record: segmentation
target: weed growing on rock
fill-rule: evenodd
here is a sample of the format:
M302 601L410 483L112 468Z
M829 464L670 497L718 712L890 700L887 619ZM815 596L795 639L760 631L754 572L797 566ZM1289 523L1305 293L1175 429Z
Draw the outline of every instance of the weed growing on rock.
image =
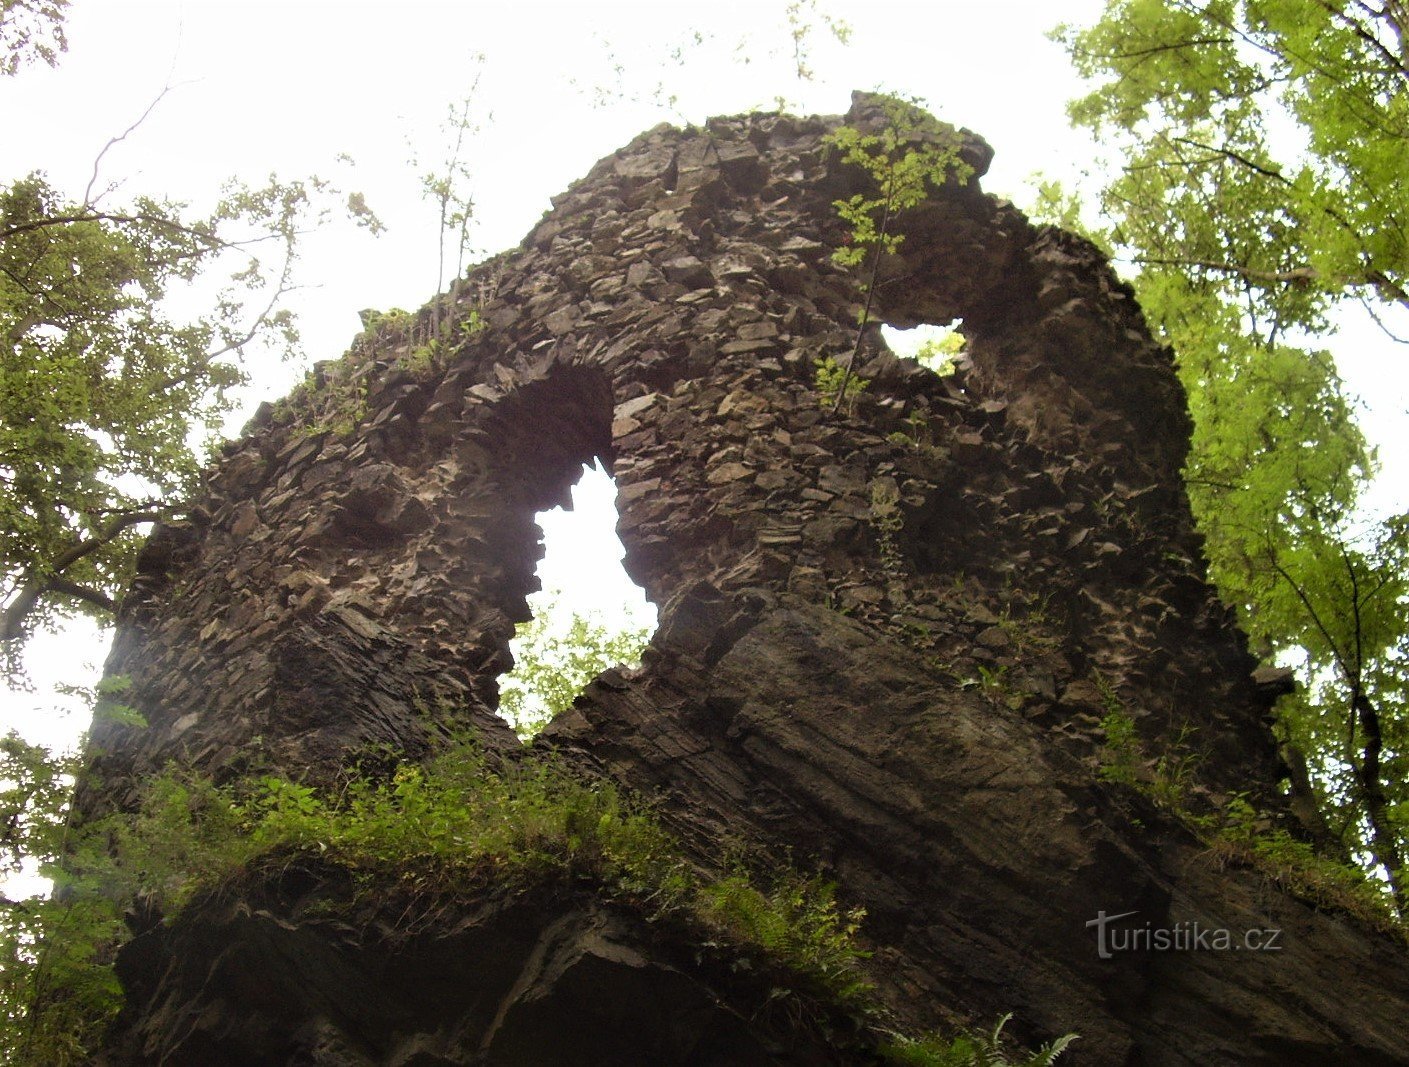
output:
M1376 929L1409 940L1409 929L1397 916L1384 889L1367 879L1362 868L1318 853L1310 843L1293 837L1286 829L1276 827L1253 806L1244 792L1230 797L1220 813L1204 816L1183 815L1207 841L1212 856L1220 863L1250 867L1287 892L1313 904L1352 914Z
M832 884L784 868L761 881L740 866L713 878L687 861L681 848L649 810L606 781L579 777L552 756L506 763L490 760L472 740L455 743L423 764L404 763L381 775L351 773L335 788L321 789L273 775L221 786L194 772L172 769L150 784L139 811L91 823L80 841L64 834L70 763L57 767L45 752L11 739L0 775L24 794L0 792L0 803L25 812L45 838L46 872L61 880L63 899L8 902L0 937L6 967L0 989L0 1047L15 1064L83 1063L122 1003L111 961L125 932L120 909L138 898L170 920L202 898L240 879L283 868L302 854L345 870L365 890L382 895L391 889L434 900L470 898L490 888L528 887L554 881L594 884L605 898L686 927L692 941L792 981L800 994L864 1015L870 990L858 966L865 955L855 941L865 912L839 906ZM41 842L30 839L25 854L39 854Z
M1076 1034L1067 1034L1043 1046L1035 1052L1020 1051L1011 1052L1003 1046L1002 1031L1013 1016L1006 1014L1000 1019L991 1033L969 1033L950 1036L935 1034L916 1039L900 1038L882 1047L881 1052L885 1062L903 1067L1050 1067L1077 1038Z
M850 374L850 368L843 368L833 356L825 356L814 361L814 384L819 396L819 402L822 407L836 410L842 406L846 407L848 414L852 413L857 398L870 384L869 380Z
M892 443L912 450L934 461L941 461L949 457L949 450L935 443L933 430L926 415L919 411L912 411L905 420L907 430L891 432L887 439Z
M1150 757L1139 738L1133 717L1127 712L1107 680L1097 674L1096 683L1108 712L1100 723L1106 739L1097 753L1099 780L1137 790L1196 834L1219 863L1250 867L1287 892L1318 907L1331 908L1354 916L1374 928L1409 940L1409 928L1397 918L1384 887L1367 879L1361 867L1318 853L1310 843L1297 838L1255 809L1246 794L1235 794L1217 811L1199 813L1190 809L1187 799L1199 758L1189 747L1190 730L1181 731L1165 752Z
M1145 755L1139 740L1133 717L1122 708L1118 707L1108 711L1099 724L1105 738L1097 754L1098 764L1098 776L1101 781L1135 787L1142 781Z
M905 570L904 561L896 537L903 529L904 523L900 508L900 491L893 478L878 478L871 483L870 524L875 534L882 569L889 577L896 578L902 577Z
M694 908L707 923L729 934L736 943L754 945L777 960L786 961L791 970L844 1004L864 999L870 988L856 965L866 954L857 947L856 940L865 914L863 909L842 909L835 898L835 886L820 879L804 877L792 871L784 871L765 894L747 870L737 867L734 872L701 888Z

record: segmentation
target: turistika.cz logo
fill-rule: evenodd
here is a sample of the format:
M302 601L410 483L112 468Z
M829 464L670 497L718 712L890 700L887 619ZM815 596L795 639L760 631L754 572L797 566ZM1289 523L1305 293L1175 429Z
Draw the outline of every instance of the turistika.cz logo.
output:
M1142 925L1113 925L1136 915L1137 911L1109 914L1101 910L1096 918L1085 923L1086 928L1096 927L1098 955L1100 959L1112 959L1116 953L1128 952L1199 951L1281 951L1281 929L1251 929L1239 932L1226 929L1204 927L1195 920L1182 921L1166 928L1148 922Z

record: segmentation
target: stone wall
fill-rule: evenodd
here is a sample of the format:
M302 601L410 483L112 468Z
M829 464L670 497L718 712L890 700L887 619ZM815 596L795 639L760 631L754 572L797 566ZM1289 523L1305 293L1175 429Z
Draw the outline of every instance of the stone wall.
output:
M421 365L408 326L372 328L307 391L264 410L214 468L192 520L154 533L122 612L109 672L129 675L146 730L107 724L96 734L85 808L133 803L142 779L172 757L224 776L265 765L316 777L372 743L418 754L452 725L473 725L492 748L511 753L518 743L492 711L540 550L533 513L565 499L584 462L600 458L615 476L627 569L662 611L641 670L607 672L538 743L649 795L703 860L727 841L826 863L846 899L866 905L875 979L896 1017L920 1027L1016 1012L1015 1033L1033 1039L1080 1031L1074 1063L1320 1063L1348 1048L1363 1062L1405 1062L1395 1026L1409 1000L1401 949L1236 872L1212 869L1196 841L1151 810L1136 814L1096 777L1101 718L1116 704L1132 715L1147 748L1196 755L1195 803L1245 790L1275 812L1281 771L1243 635L1209 586L1179 476L1190 428L1169 352L1151 341L1131 294L1092 247L958 181L895 221L905 240L877 277L878 319L899 326L962 320L968 348L957 373L944 378L890 352L873 323L862 338L860 373L871 382L852 409L831 413L814 388L814 361L852 352L863 295L857 274L831 262L846 233L831 205L868 181L823 142L828 130L883 121L875 100L859 95L846 119L758 115L646 132L571 187L519 247L478 268L459 290L457 341L441 366ZM1087 921L1103 908L1156 923L1289 927L1284 953L1241 958L1198 953L1099 960ZM366 1007L318 1014L334 1062L404 1062L348 1022ZM153 1005L214 997L208 969L161 986L152 965L130 971ZM180 1062L197 1061L154 1010L133 1030ZM473 1038L459 1052L417 1062L528 1062ZM981 173L992 153L976 135L936 128ZM822 1062L762 1044L754 1062ZM205 950L166 945L168 976ZM227 917L210 923L214 940L245 937Z

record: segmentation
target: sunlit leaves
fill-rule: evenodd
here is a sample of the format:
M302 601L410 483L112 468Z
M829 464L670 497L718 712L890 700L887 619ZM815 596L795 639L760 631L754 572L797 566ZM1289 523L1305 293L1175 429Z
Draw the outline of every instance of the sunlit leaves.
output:
M1091 94L1072 105L1072 115L1127 160L1122 180L1107 193L1107 210L1130 217L1125 243L1140 252L1158 234L1161 258L1208 265L1231 299L1247 287L1275 303L1289 287L1337 295L1356 290L1404 304L1409 276L1409 192L1402 179L1409 170L1409 58L1404 50L1403 8L1297 0L1111 0L1101 21L1089 29L1059 31L1081 73L1100 82ZM1318 328L1320 307L1312 302L1264 310L1264 329ZM1188 228L1195 203L1225 224L1210 229Z
M1299 665L1304 691L1282 705L1280 731L1307 756L1327 819L1346 851L1392 880L1404 855L1409 804L1405 765L1409 700L1403 681L1409 626L1404 521L1368 521L1358 515L1359 493L1375 467L1329 352L1317 343L1337 305L1348 299L1409 305L1409 68L1404 7L1318 0L1110 0L1101 21L1088 29L1058 31L1080 72L1097 83L1070 111L1121 159L1120 173L1101 193L1105 237L1116 256L1134 263L1139 300L1157 333L1174 348L1196 426L1186 479L1214 578L1264 656ZM1047 192L1053 211L1063 209L1058 190Z
M613 627L596 615L568 614L559 607L563 595L559 592L547 595L537 607L533 619L518 626L514 643L516 662L513 670L501 680L500 712L522 736L531 736L569 707L586 685L611 666L637 666L652 629L631 618Z
M227 390L245 377L238 358L253 344L292 354L297 338L292 318L279 304L290 288L295 245L301 235L322 219L331 189L318 179L229 185L210 214L196 217L183 205L146 196L118 208L94 199L71 202L38 173L0 187L0 604L0 635L11 658L27 634L70 609L104 616L127 579L142 523L159 514L172 514L195 483L197 434L224 414ZM203 316L173 315L165 300L176 288L225 275Z

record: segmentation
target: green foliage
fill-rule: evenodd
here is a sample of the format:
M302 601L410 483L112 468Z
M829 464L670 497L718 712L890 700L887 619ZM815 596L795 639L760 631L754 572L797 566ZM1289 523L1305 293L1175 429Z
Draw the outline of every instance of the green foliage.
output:
M94 722L109 722L130 727L144 728L147 724L146 719L139 710L122 702L120 697L131 688L132 680L126 675L104 677L94 688L94 698L92 704Z
M13 76L20 68L36 61L55 67L60 53L67 50L64 22L69 0L0 0L0 76Z
M866 912L860 908L843 910L836 901L834 884L785 870L766 891L757 887L755 878L741 866L729 875L700 887L694 909L706 924L728 935L736 943L758 947L764 956L841 1003L861 1003L871 990L857 966L868 954L857 947L856 939Z
M1359 867L1317 852L1312 845L1295 837L1256 810L1245 794L1234 794L1219 813L1196 817L1185 814L1185 820L1203 836L1218 862L1252 868L1285 891L1316 906L1351 914L1372 927L1404 939L1409 938L1409 931L1399 917L1383 883L1372 882Z
M400 308L393 308L385 312L369 309L358 312L363 328L351 350L365 357L385 354L388 349L397 354L396 364L422 380L444 368L447 356L454 348L468 341L485 329L486 325L479 308L469 308L452 317L446 310L436 334L431 312L415 314Z
M831 884L781 868L761 884L739 864L719 880L707 877L684 859L680 846L646 808L624 796L611 782L579 777L551 756L506 764L490 760L473 741L455 742L423 764L402 763L389 775L350 774L336 788L319 789L275 775L219 787L193 772L172 769L149 784L138 814L110 817L89 827L81 840L65 836L67 797L74 765L11 737L0 748L0 815L8 815L7 858L15 869L23 857L45 856L47 873L61 880L65 900L7 901L0 941L6 967L0 987L0 1046L14 1063L79 1063L121 1004L110 960L123 932L119 906L140 896L171 919L192 901L250 873L286 865L302 854L346 869L360 886L380 894L393 890L436 899L472 898L487 887L526 887L556 880L595 883L606 897L685 926L690 940L724 957L770 968L776 981L789 974L801 994L860 1011L868 1004L856 939L864 912L840 907Z
M1050 597L1035 598L1007 585L1007 598L994 624L1011 640L1015 653L1019 656L1027 656L1035 653L1057 651L1059 642L1046 631L1049 624L1048 608Z
M1107 229L1096 236L1136 265L1139 300L1157 334L1175 348L1196 428L1186 474L1191 503L1206 540L1211 575L1265 656L1299 666L1303 695L1281 705L1279 732L1305 753L1328 823L1348 848L1387 879L1404 909L1403 871L1409 839L1409 698L1403 666L1409 653L1409 587L1405 581L1406 516L1372 522L1358 518L1359 492L1375 467L1330 354L1317 344L1337 307L1358 300L1368 309L1409 306L1409 190L1399 178L1409 167L1404 6L1324 3L1319 0L1112 0L1094 27L1059 31L1077 66L1097 87L1071 108L1074 120L1094 130L1124 163L1100 198ZM1074 222L1070 201L1048 188L1052 208Z
M1103 781L1135 789L1196 833L1218 861L1254 868L1285 891L1315 905L1346 912L1377 928L1405 938L1407 929L1397 915L1386 884L1368 877L1364 869L1318 852L1312 844L1298 838L1255 809L1244 792L1228 798L1219 811L1194 812L1186 804L1198 757L1189 750L1187 732L1152 759L1139 737L1133 717L1122 706L1110 685L1098 675L1097 683L1109 710L1100 723L1105 739L1098 753L1098 777Z
M471 57L477 69L469 89L461 100L448 106L446 119L441 128L443 143L449 146L439 167L420 173L422 196L434 203L438 214L437 239L438 243L437 280L431 304L430 339L441 340L447 310L455 307L460 295L463 274L471 251L470 234L474 219L474 200L470 190L473 174L466 159L467 143L479 130L472 116L484 60L482 52ZM448 268L453 279L449 293L443 293Z
M1009 667L1005 665L990 666L981 663L976 665L979 678L979 686L985 697L997 703L1007 703L1012 696L1008 675Z
M121 1004L120 991L109 964L108 947L122 929L120 901L93 869L91 842L72 840L67 827L69 797L78 758L56 756L11 734L0 740L0 864L5 874L57 876L61 892L47 898L0 899L0 1057L4 1062L49 1067L88 1062L87 1048L113 1018ZM59 860L72 859L72 867L61 871Z
M859 194L833 203L838 215L849 227L847 246L833 252L833 260L841 266L862 266L868 254L894 253L905 237L892 229L895 216L922 203L931 192L951 180L966 184L974 169L959 158L959 136L920 110L916 103L892 96L882 99L888 122L878 133L865 133L856 128L843 126L825 138L826 143L840 151L843 163L860 166L876 185L874 194Z
M833 356L826 356L814 360L814 387L818 393L821 406L834 410L843 405L851 412L859 395L870 385L869 380L849 373L848 369L841 366Z
M1135 721L1104 678L1098 675L1097 684L1108 712L1099 723L1105 739L1097 752L1098 774L1100 780L1136 789L1166 809L1181 815L1185 813L1185 800L1200 758L1189 746L1194 731L1186 726L1158 755L1150 756L1139 736Z
M1281 333L1295 326L1317 329L1328 302L1359 292L1376 299L1404 303L1409 263L1409 195L1399 179L1409 167L1409 112L1403 91L1409 65L1402 48L1406 17L1401 4L1334 4L1311 0L1110 0L1099 23L1085 30L1058 30L1080 73L1099 82L1097 89L1072 106L1072 117L1129 156L1123 174L1107 192L1107 206L1125 231L1120 240L1135 247L1141 262L1190 270L1237 301L1250 288L1259 318Z
M0 331L4 337L0 374L0 637L11 674L19 647L32 631L75 611L104 619L132 570L142 524L175 515L195 483L200 462L191 444L194 429L215 427L227 407L227 391L244 379L236 359L252 346L271 345L291 355L297 338L291 314L279 305L291 287L291 269L299 235L325 216L330 185L318 179L270 182L256 189L231 183L210 214L195 218L182 204L141 196L125 207L109 206L92 186L79 201L70 200L37 173L0 187ZM173 290L224 271L227 277L209 312L196 318L175 317L164 303Z
M846 45L851 37L851 27L844 21L819 8L818 0L789 0L785 10L788 31L792 43L794 72L799 81L811 81L815 75L810 63L809 41L818 22L839 44Z
M887 120L879 133L868 133L845 125L826 137L825 142L840 152L843 163L861 167L873 183L875 192L855 194L848 199L834 201L834 208L848 228L844 246L833 252L833 261L844 267L863 267L869 257L869 279L863 284L867 298L858 319L856 344L832 392L832 411L854 401L849 385L871 315L880 268L884 255L896 253L905 236L893 228L897 216L922 204L932 191L952 181L965 185L972 177L974 169L960 158L961 139L956 131L937 122L912 101L889 95L879 98Z
M1098 753L1098 777L1103 781L1135 787L1142 781L1145 761L1145 755L1132 717L1122 710L1113 710L1103 717L1100 726L1104 739Z
M401 307L394 307L384 312L373 309L365 309L359 312L359 319L366 335L371 336L386 334L403 334L408 332L413 325L415 316Z
M566 617L559 606L563 595L560 590L547 593L538 603L532 619L517 626L515 638L515 667L501 679L499 712L525 739L532 736L559 714L567 709L588 683L612 666L636 667L651 635L651 628L629 621L621 628L611 628L599 616L576 614Z
M963 334L954 329L938 337L933 337L925 341L915 353L914 358L923 366L940 376L947 376L953 374L956 368L956 359L965 349L965 340Z
M1054 1040L1034 1052L1019 1051L1012 1054L1003 1047L1002 1032L1012 1016L1008 1014L1002 1016L991 1033L968 1033L951 1036L935 1034L916 1039L898 1039L883 1047L881 1051L886 1062L904 1067L1050 1067L1077 1038L1076 1034L1068 1034Z
M300 387L283 402L284 411L303 408L303 418L295 433L301 436L316 436L322 434L344 437L351 435L368 414L369 375L373 369L370 364L346 358L321 364L308 373Z
M897 535L904 529L904 519L900 507L900 491L893 478L877 478L871 482L869 521L876 538L877 548L882 568L889 577L902 577L905 570L905 562L897 541Z

